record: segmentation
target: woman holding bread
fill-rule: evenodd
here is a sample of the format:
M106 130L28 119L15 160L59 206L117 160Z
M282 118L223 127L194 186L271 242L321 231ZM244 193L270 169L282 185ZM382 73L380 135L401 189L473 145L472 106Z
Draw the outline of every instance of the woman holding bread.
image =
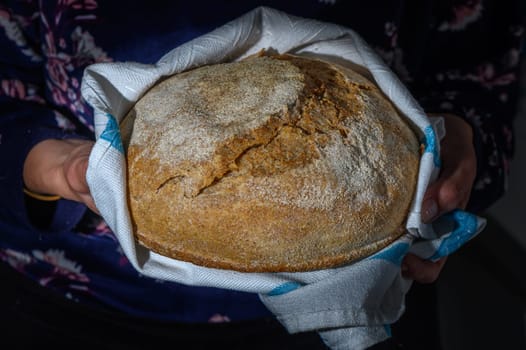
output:
M269 6L292 14L348 26L360 34L396 73L427 112L445 118L446 135L441 144L442 169L439 178L426 192L421 217L427 223L459 207L477 213L483 211L503 195L513 149L512 120L516 111L522 29L519 0L503 5L497 1L376 1L354 5L352 1L249 1L178 3L130 1L125 7L93 0L64 1L4 1L0 6L0 41L3 49L0 70L0 158L4 166L0 171L1 204L0 209L0 266L7 290L1 302L1 318L9 340L21 344L73 344L77 343L124 345L128 348L170 342L192 348L220 347L265 349L326 348L315 333L288 335L254 294L212 288L194 287L155 280L138 274L127 260L112 232L99 215L86 181L87 164L94 141L93 111L81 98L80 87L83 71L88 65L99 62L126 61L153 63L174 47L210 31L260 5ZM435 282L446 260L433 263L408 254L402 264L402 275L424 284ZM396 325L392 340L377 346L384 349L406 341L398 336ZM31 331L34 337L18 338Z

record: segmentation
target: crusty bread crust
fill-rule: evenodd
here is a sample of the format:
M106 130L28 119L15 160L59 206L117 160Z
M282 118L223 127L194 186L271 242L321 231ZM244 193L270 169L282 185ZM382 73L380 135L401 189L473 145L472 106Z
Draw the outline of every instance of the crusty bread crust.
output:
M384 247L402 234L408 210L415 191L420 153L418 139L407 123L373 83L352 70L317 60L287 55L252 57L239 62L205 66L173 76L157 84L140 99L126 118L123 133L127 150L129 206L136 236L140 243L163 255L205 266L251 272L304 271L332 267L355 261Z

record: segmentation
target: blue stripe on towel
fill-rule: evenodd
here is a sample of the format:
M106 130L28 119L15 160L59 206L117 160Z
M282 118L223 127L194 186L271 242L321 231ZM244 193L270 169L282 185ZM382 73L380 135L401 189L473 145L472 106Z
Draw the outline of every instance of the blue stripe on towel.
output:
M387 337L391 337L392 335L391 326L389 324L385 324L384 326L384 330L385 330L387 335L389 336Z
M476 216L460 210L456 210L446 215L451 217L455 222L456 225L454 230L443 239L435 253L427 259L435 260L451 254L463 245L477 233L478 227L478 221Z
M267 294L269 296L275 296L285 294L294 290L302 286L302 284L295 282L287 282L285 283L280 285L276 287Z
M124 150L120 134L119 126L115 118L111 114L107 114L108 120L105 128L99 137L109 142L111 146L118 150L120 153L124 153Z
M437 168L441 168L441 163L439 154L438 153L438 147L436 143L437 138L434 130L432 126L430 125L424 129L425 141L424 139L425 148L425 152L432 153L434 163Z

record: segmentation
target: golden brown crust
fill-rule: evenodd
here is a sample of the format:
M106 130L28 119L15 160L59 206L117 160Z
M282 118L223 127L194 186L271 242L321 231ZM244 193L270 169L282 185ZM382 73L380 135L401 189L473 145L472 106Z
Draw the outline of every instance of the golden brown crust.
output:
M291 56L250 57L242 62L203 67L174 76L155 86L136 105L127 118L127 146L129 201L130 211L139 242L163 255L205 266L251 272L302 271L338 266L366 256L384 247L401 235L415 188L419 157L419 144L413 132L374 84L355 72L320 61Z

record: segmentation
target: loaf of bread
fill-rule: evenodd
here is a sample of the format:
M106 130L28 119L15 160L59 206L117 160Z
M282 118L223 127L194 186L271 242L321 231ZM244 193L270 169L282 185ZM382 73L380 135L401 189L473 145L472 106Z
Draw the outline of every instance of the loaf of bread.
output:
M403 233L407 214L415 191L420 155L420 144L410 125L371 81L351 69L319 60L289 55L257 55L240 61L199 67L170 77L155 85L136 103L121 125L127 160L129 207L136 237L141 244L162 255L203 266L252 272L303 271L339 266L367 256L389 244Z

